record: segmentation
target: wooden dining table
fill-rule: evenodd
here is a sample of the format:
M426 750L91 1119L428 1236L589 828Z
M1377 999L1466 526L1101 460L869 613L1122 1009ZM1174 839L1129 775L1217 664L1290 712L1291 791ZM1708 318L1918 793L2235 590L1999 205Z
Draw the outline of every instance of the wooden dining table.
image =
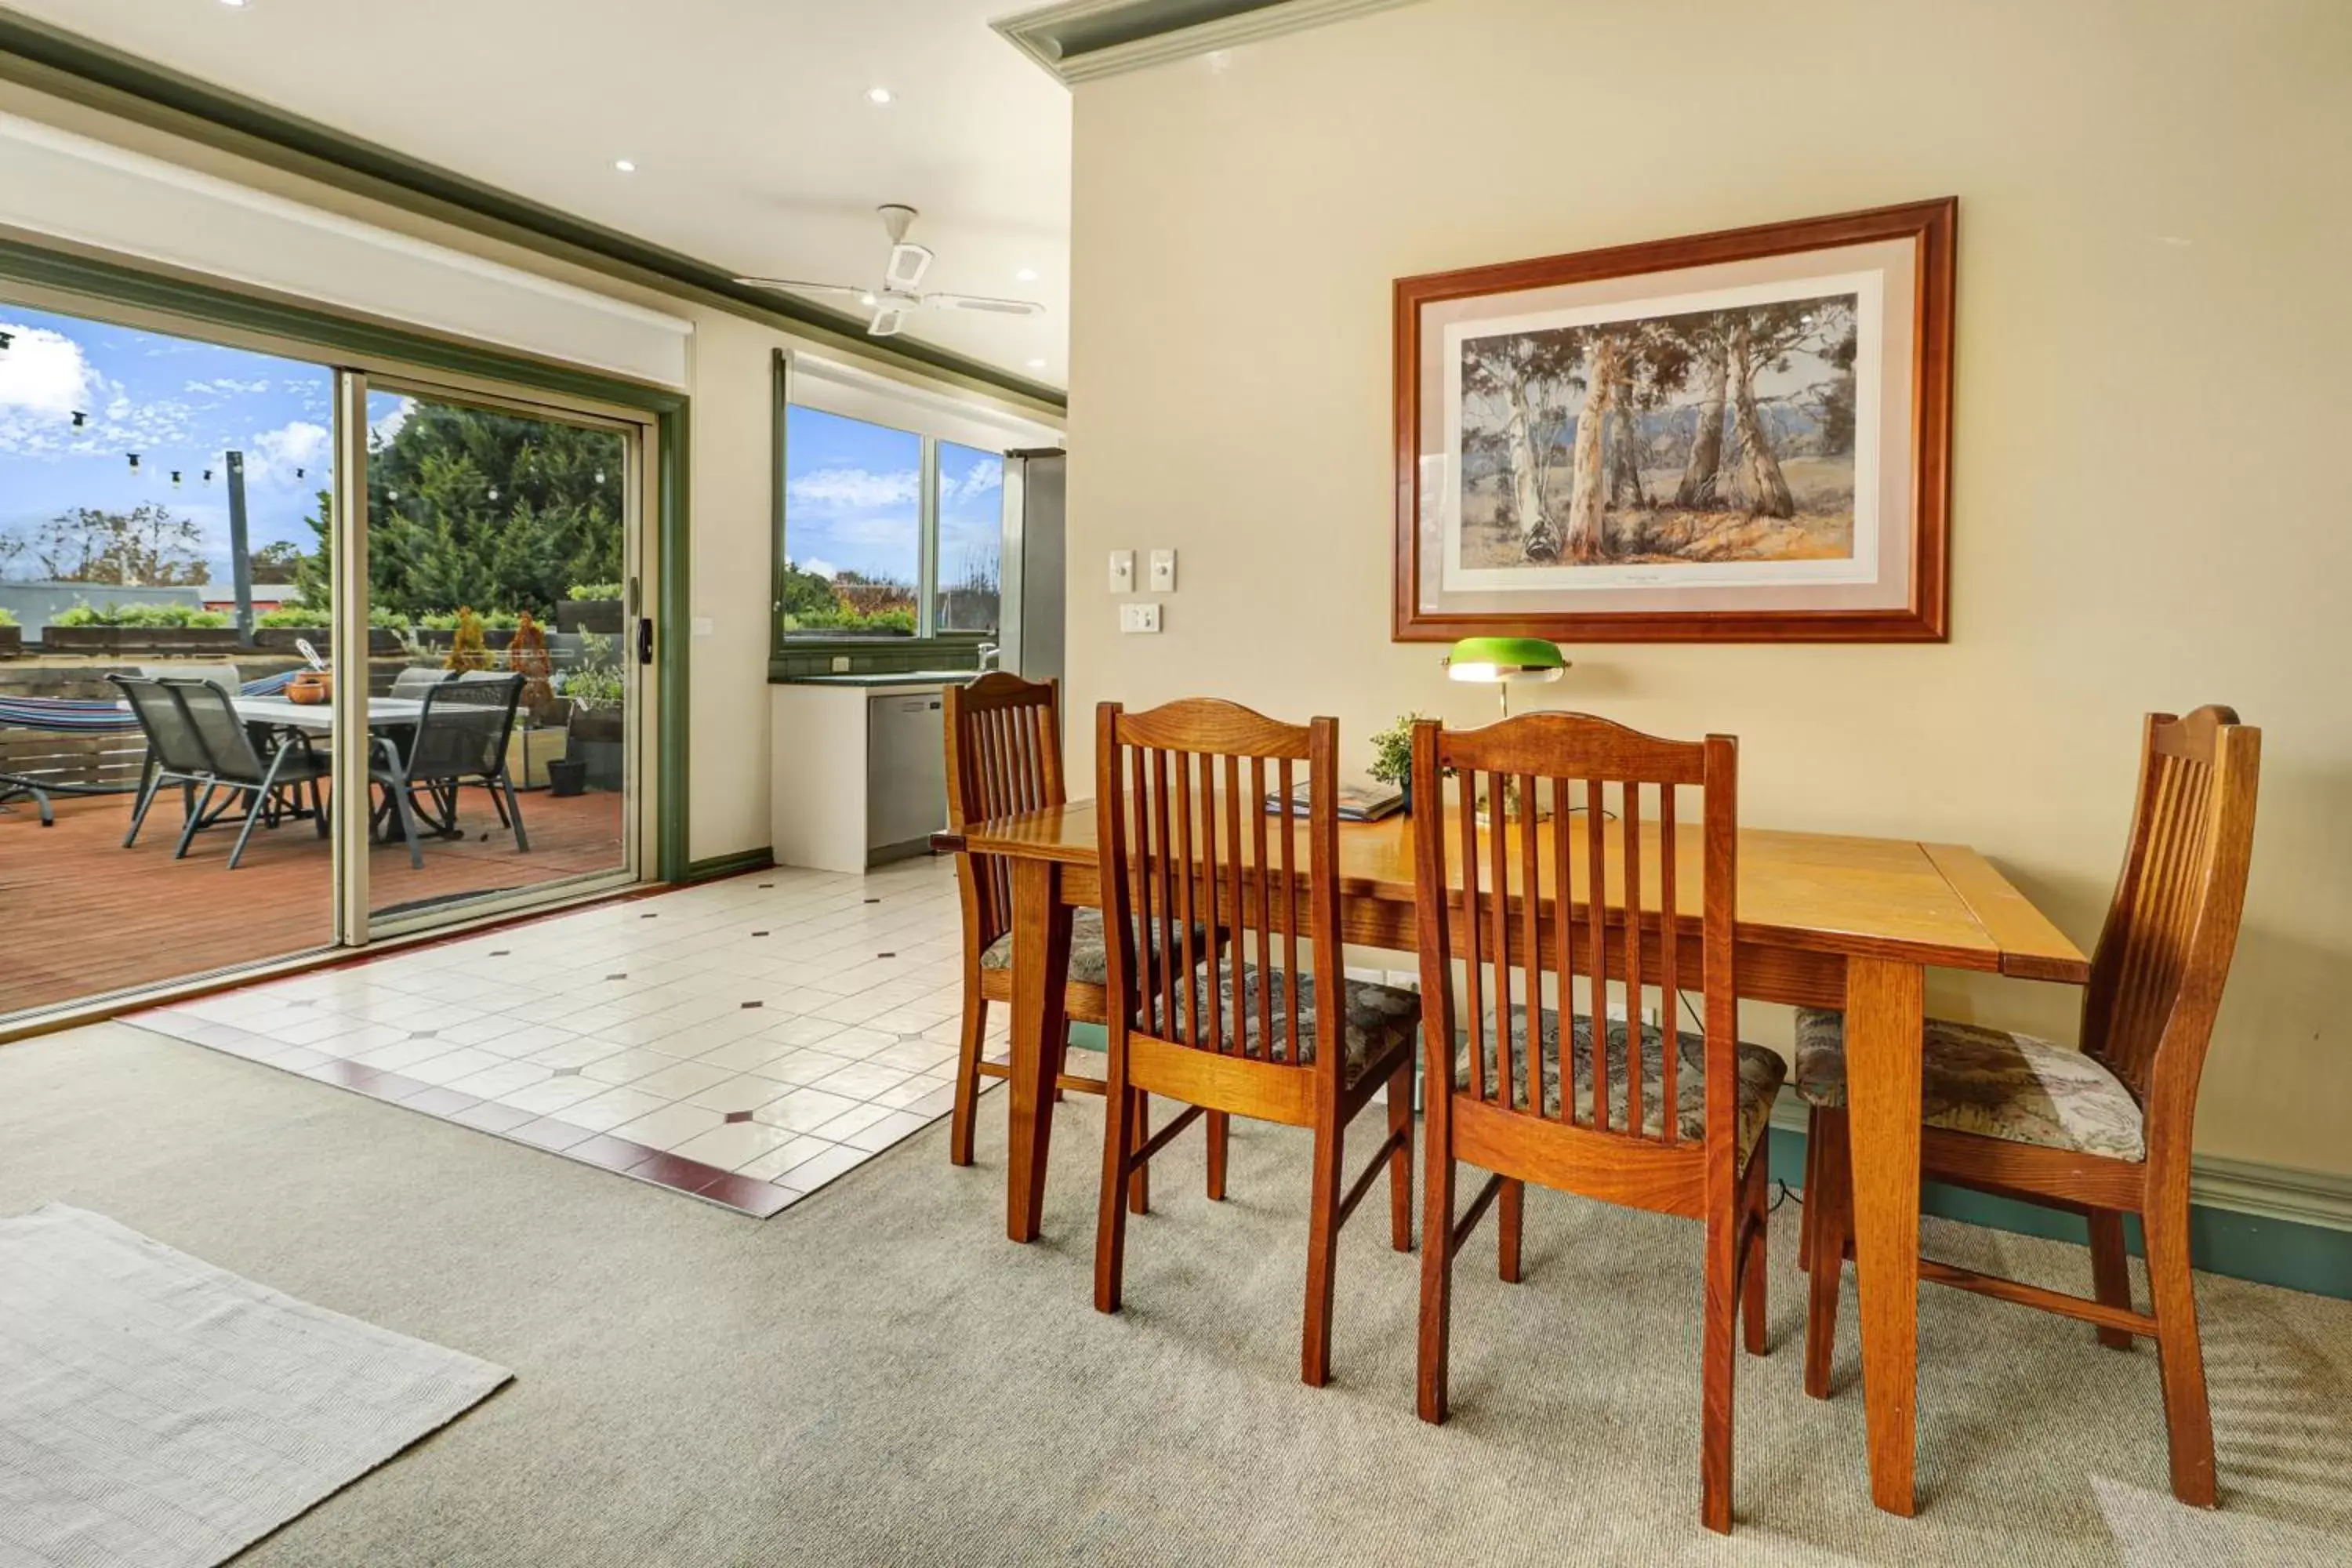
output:
M1844 1011L1856 1259L1872 1494L1880 1509L1913 1514L1924 995L1926 969L1940 967L2078 985L2088 978L2084 953L1982 856L1964 846L1748 827L1738 836L1737 988L1744 998ZM1083 802L974 824L933 838L935 849L1004 857L1013 884L1013 973L1007 1234L1024 1243L1038 1236L1060 1048L1072 909L1099 906L1094 803ZM1341 935L1351 945L1408 953L1418 944L1412 818L1342 826L1339 834ZM1686 825L1677 836L1677 928L1691 955L1683 973L1697 975L1701 889L1699 829ZM1663 847L1650 823L1641 856L1651 909ZM1572 834L1571 889L1582 887L1583 833ZM1558 892L1539 871L1539 915L1551 920ZM1618 908L1623 891L1604 877L1603 901ZM1587 918L1572 897L1571 919Z

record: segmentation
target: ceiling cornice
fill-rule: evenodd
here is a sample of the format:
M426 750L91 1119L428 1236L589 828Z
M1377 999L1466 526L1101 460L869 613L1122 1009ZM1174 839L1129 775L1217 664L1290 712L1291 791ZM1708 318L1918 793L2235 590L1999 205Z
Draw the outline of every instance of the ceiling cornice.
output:
M1407 4L1412 0L1066 0L1062 3L992 22L992 28L1065 84L1073 84L1223 49Z
M0 79L591 270L611 278L735 313L842 351L1058 415L1067 412L1064 392L970 357L901 336L883 345L867 335L860 319L734 282L730 272L691 257L592 222L0 6Z

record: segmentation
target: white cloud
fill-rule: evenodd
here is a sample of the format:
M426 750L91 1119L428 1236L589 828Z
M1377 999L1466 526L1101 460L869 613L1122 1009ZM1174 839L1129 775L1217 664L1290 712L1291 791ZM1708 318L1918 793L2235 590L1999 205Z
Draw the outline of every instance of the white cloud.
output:
M17 411L26 415L68 419L72 410L87 408L97 379L79 343L51 330L28 328L0 320L0 329L13 339L5 354L0 354L0 410Z
M331 431L325 426L305 420L294 420L278 428L255 434L246 447L246 470L248 482L257 486L311 486L323 485L331 443ZM317 475L297 479L297 468L317 468Z
M796 560L791 563L803 571L828 579L835 578L839 569L833 563L819 558L813 557L805 560Z
M856 512L913 503L918 496L919 474L911 469L878 473L860 468L832 468L814 470L791 479L787 488L788 504L827 513Z
M388 412L369 423L370 446L374 447L390 444L415 411L414 400L402 396Z
M260 394L269 391L270 384L267 377L247 382L229 377L217 377L207 381L187 381L183 387L185 393L199 395L213 393L243 394Z
M984 495L1002 490L1003 465L1000 462L976 463L967 470L961 480L951 479L943 480L940 489L941 505L951 505L974 500Z

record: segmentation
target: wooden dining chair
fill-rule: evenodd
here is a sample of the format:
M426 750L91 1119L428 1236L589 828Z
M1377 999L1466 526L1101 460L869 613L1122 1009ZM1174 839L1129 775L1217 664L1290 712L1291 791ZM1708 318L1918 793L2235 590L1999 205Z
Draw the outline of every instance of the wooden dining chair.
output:
M1412 731L1415 866L1424 1018L1425 1190L1418 1388L1422 1418L1446 1420L1453 1261L1490 1206L1497 1208L1499 1273L1507 1283L1520 1279L1525 1183L1704 1221L1701 1519L1711 1531L1730 1530L1735 1315L1743 1317L1748 1352L1764 1353L1765 1129L1786 1068L1775 1052L1738 1042L1735 952L1737 871L1736 742L1723 735L1693 743L1663 740L1588 715L1545 711L1464 732L1421 721ZM1675 1031L1673 1049L1645 1012L1650 995L1671 1020L1694 985L1703 995L1703 1036ZM1492 1172L1464 1215L1455 1215L1456 1163ZM1694 787L1703 793L1697 834L1685 834L1678 793ZM1448 771L1460 773L1459 797L1449 808L1442 790ZM1693 872L1698 885L1696 931L1685 912ZM1480 826L1481 793L1507 816ZM1454 1002L1455 963L1461 963L1462 1005Z
M1924 1033L1923 1177L2083 1214L2088 1218L2093 1288L2091 1300L1922 1258L1920 1277L2094 1323L2102 1344L2128 1351L2135 1335L2156 1340L2175 1496L2184 1503L2210 1508L2217 1500L2213 1446L2192 1286L2189 1210L2193 1116L2201 1070L2239 931L2254 826L2261 732L2218 705L2187 715L2147 717L2128 850L2092 962L2076 1051L2016 1032L1928 1018ZM1798 1020L1797 1088L1811 1108L1806 1200L1811 1221L1805 1389L1827 1398L1843 1259L1850 1253L1853 1209L1841 1015L1801 1009ZM2123 1227L2126 1214L2141 1219L2152 1311L2134 1308Z
M1031 682L998 670L945 689L945 764L949 827L959 832L971 823L1065 805L1058 681ZM1013 993L1011 868L1001 858L966 853L956 857L963 935L963 1005L949 1155L953 1165L971 1165L981 1079L1009 1077L1008 1064L984 1058L987 1010L992 1002L1009 1005ZM1069 1020L1100 1025L1106 1018L1107 961L1100 912L1082 908L1074 911L1063 1010ZM1103 1079L1068 1072L1055 1063L1057 1090L1103 1094ZM1148 1182L1139 1173L1130 1194L1140 1213L1148 1204ZM1052 1045L1066 1058L1066 1034Z
M1099 879L1111 944L1108 1088L1096 1273L1096 1307L1106 1313L1120 1310L1127 1214L1118 1196L1130 1178L1197 1119L1241 1116L1311 1129L1314 1137L1301 1378L1313 1387L1328 1381L1339 1233L1385 1165L1390 1176L1392 1247L1410 1252L1412 1048L1421 1005L1412 992L1344 978L1339 927L1336 720L1285 724L1228 701L1190 699L1132 716L1112 702L1098 708L1097 749ZM1342 1190L1345 1129L1384 1087L1388 1131L1359 1176ZM1188 1108L1147 1139L1139 1125L1145 1094L1165 1095ZM1223 1160L1212 1141L1211 1197L1223 1197ZM1308 804L1302 822L1295 793L1302 766Z

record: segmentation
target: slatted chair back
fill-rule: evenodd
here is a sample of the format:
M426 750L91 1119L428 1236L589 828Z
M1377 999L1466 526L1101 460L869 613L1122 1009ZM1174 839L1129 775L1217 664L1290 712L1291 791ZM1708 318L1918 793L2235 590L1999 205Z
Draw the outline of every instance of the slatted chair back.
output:
M1468 1085L1454 1092L1512 1113L1637 1143L1673 1147L1690 1143L1676 1110L1685 1065L1675 1047L1684 991L1704 993L1705 1145L1728 1182L1736 1154L1736 742L1723 735L1691 743L1662 740L1591 715L1545 711L1462 732L1423 722L1413 731L1416 878L1421 891L1423 1008L1438 1040L1467 1038ZM1653 1072L1612 1009L1611 981L1626 1020L1655 1005L1668 1043ZM1551 1041L1537 1025L1549 994L1559 1023ZM1442 785L1446 769L1458 773L1458 799L1447 805ZM1684 910L1698 908L1698 942L1689 942ZM1558 1109L1547 1115L1545 1084L1557 1084ZM1458 1010L1452 978L1456 960L1463 966ZM1574 981L1586 980L1580 1010Z
M425 689L404 773L411 783L495 775L503 765L505 751L525 677L516 672L446 682Z
M213 763L194 727L160 679L110 674L106 679L121 691L144 735L154 761L165 773L179 776L203 776L212 773Z
M1223 700L1187 700L1134 715L1109 702L1098 709L1097 831L1106 928L1118 934L1108 946L1110 994L1127 998L1130 1030L1171 1045L1296 1067L1310 1054L1334 1090L1343 1079L1343 974L1339 941L1302 941L1339 929L1336 719L1288 725ZM1320 1006L1328 1040L1314 1041L1312 1007ZM1244 964L1255 970L1255 984L1243 984Z
M2148 1111L2151 1143L2167 1122L2185 1135L2213 1023L2236 942L2249 871L2259 771L2261 733L2227 707L2208 706L2181 718L2161 713L2147 716L2132 829L2122 872L2095 952L2085 999L2081 1042L2129 1088Z
M945 690L945 741L949 827L956 832L973 823L1066 804L1062 763L1058 681L1029 682L1007 672L991 671L966 684ZM1002 858L966 855L958 858L959 882L965 908L966 928L983 950L1011 928L1012 904L1010 865Z
M210 761L210 774L226 782L259 785L268 774L268 763L256 746L245 720L236 712L230 689L211 680L168 679L158 683L169 694Z

